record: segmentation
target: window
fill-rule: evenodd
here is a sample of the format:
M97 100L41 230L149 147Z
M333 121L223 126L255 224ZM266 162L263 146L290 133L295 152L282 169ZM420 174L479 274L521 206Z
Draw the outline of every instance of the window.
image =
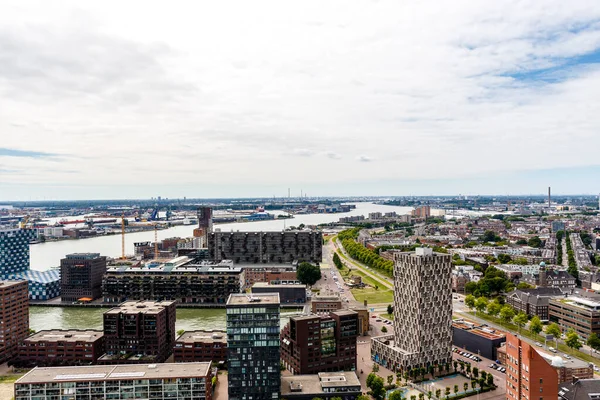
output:
M538 383L543 384L543 380L541 377L539 381L541 381Z

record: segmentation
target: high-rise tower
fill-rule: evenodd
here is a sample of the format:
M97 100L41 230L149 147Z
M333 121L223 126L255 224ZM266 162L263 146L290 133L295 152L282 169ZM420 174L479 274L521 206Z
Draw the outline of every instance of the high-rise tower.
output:
M232 400L272 400L279 399L281 382L280 369L280 301L278 293L248 294L231 294L227 303L227 335L228 347L227 351L228 371L228 398Z
M394 334L372 339L372 354L375 361L393 370L404 370L432 365L449 363L451 359L452 334L451 325L452 317L451 258L448 254L434 253L430 248L417 248L415 253L395 253L394 284L394 319L403 323L394 324Z

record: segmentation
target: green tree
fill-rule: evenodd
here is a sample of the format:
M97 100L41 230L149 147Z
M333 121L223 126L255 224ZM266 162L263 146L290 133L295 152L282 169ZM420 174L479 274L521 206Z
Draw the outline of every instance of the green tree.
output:
M528 321L528 318L526 314L522 312L521 312L514 316L513 321L518 327L519 329L519 334L520 332L522 327L526 325Z
M401 400L403 399L402 394L403 393L399 390L395 390L397 391L393 391L388 397L388 400Z
M487 313L491 316L495 317L500 313L502 306L497 300L495 300L489 303L488 304L487 309Z
M515 311L512 307L508 305L504 305L501 309L499 315L500 313L500 318L506 323L510 322L515 315Z
M436 398L440 399L441 395L441 389L437 389L435 392L435 394Z
M478 298L475 303L475 307L478 312L482 312L485 311L489 302L488 299L482 296Z
M445 390L445 394L447 398L449 396L451 392L451 388L450 387L446 387Z
M475 307L476 298L472 295L467 295L464 300L465 304L470 310L474 309Z
M566 334L566 337L565 344L572 349L576 349L579 350L582 346L582 344L579 337L575 331L574 331L571 327Z
M533 333L537 335L538 334L542 331L543 327L543 326L539 317L538 316L534 316L530 321L529 330Z
M498 261L503 264L506 264L510 262L511 260L511 256L507 254L499 254L497 257Z
M178 337L182 335L182 334L186 332L185 331L184 329L180 329L179 331L178 329L176 333Z
M476 367L474 367L473 370L473 376L474 378L478 378L479 376L479 369Z
M588 338L587 341L587 345L591 347L593 349L597 351L600 350L600 339L597 335L596 333L591 333Z
M459 388L458 385L454 385L454 394L457 394L459 392Z
M298 265L297 270L297 278L301 283L309 285L314 285L317 281L321 279L321 271L319 267L306 262L303 262Z
M333 262L335 266L339 269L341 269L343 268L343 264L337 252L334 252L333 258Z
M382 326L381 331L383 333L387 333L387 328L384 326Z
M542 242L540 238L537 236L533 236L535 237L530 238L527 243L529 247L539 248L542 246Z
M389 375L387 378L388 385L391 385L393 382L393 375Z
M464 390L465 394L468 390L469 385L466 381L463 385Z
M492 374L488 374L487 376L487 380L486 381L487 385L491 387L492 386L494 386L494 378Z
M519 284L515 287L520 290L521 290L534 288L535 287L526 282L519 282Z
M557 346L557 341L559 337L560 339L561 334L561 330L558 324L556 323L551 323L551 324L547 326L545 332L550 335L553 335L555 340L555 346Z
M517 240L516 244L519 245L527 245L527 240L523 239L518 239L520 240Z
M390 304L388 304L387 309L387 314L391 315L392 313L393 315L393 306Z

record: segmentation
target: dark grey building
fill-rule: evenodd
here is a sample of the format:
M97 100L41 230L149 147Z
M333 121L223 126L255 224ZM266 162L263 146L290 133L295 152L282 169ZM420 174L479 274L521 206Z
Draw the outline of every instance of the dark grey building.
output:
M497 348L507 340L504 334L486 326L479 325L466 321L456 320L452 322L453 340L453 345L464 349L474 354L493 360L497 360Z
M529 284L541 287L545 287L565 289L574 289L576 286L576 279L566 271L552 268L547 268L544 263L540 263L540 268L538 273L530 274L526 274L522 276L521 281L529 283Z
M256 282L251 289L252 293L279 293L281 304L292 303L306 303L306 285L300 284L272 284L261 282Z
M322 262L322 233L315 231L287 231L283 232L213 232L208 235L208 247L211 260L216 262L226 259L233 260L234 264L243 263L286 263L296 261L318 263Z
M600 396L600 379L584 379L578 380L574 378L572 381L560 383L558 387L558 400L597 400Z
M280 398L280 387L281 383L280 368L280 302L278 293L268 293L264 294L231 294L227 302L226 319L227 328L228 396L229 400L274 400Z
M538 316L543 321L549 321L549 300L553 297L562 296L565 292L558 288L546 287L548 288L542 288L518 290L511 291L506 297L506 302L519 312L523 312L530 316Z
M101 297L102 293L102 280L107 268L106 257L102 256L98 253L76 253L69 254L63 259L61 259L61 300L71 302L79 300L83 298L89 301Z

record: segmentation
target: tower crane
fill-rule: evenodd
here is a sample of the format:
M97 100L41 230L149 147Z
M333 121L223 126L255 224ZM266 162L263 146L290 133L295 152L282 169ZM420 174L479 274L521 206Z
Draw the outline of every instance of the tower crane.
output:
M121 219L121 223L122 249L121 259L123 260L126 258L125 255L125 223L124 214L123 212Z

